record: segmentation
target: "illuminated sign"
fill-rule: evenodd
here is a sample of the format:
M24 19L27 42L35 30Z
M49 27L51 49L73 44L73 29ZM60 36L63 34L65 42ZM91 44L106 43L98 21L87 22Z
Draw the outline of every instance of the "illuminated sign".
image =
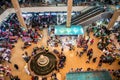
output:
M83 29L81 25L73 25L69 28L64 25L59 25L55 26L55 35L83 35L84 33Z

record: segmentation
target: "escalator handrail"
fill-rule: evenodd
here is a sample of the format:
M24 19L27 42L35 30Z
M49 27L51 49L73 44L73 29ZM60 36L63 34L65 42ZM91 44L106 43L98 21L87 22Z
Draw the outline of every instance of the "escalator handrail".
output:
M93 21L91 20L98 16L101 16L101 18L103 18L102 15L105 14L113 15L112 14L114 13L108 12L105 12L101 13L95 16L88 19L77 24L77 25L81 25L86 23L88 21ZM106 16L109 18L111 17Z
M95 16L97 14L101 13L103 11L96 11L96 12L85 17L71 24L76 24L83 21L84 20L89 18L94 15Z
M88 7L80 11L81 13L82 14L89 10L95 8L93 6L88 9ZM76 18L81 14L77 15L74 17L72 17L72 19ZM87 9L87 10L86 11L86 9Z
M96 8L99 8L98 6L96 7L96 6L92 8L82 13L83 14L77 15L77 16L72 18L71 20L73 20L83 15ZM66 21L62 23L63 24L67 23L66 22Z
M81 13L80 15L76 16L76 18L81 16L97 8L101 8L97 6L94 7L86 11Z
M88 7L80 11L82 13L83 13L89 10L90 9L94 8L94 6L89 6L91 7ZM81 15L79 14L71 17L73 18L72 19L79 15Z
M82 18L82 19L79 20L71 24L77 24L79 22L80 24L81 21L91 17L92 15L96 15L104 11L102 10L101 10L94 12L94 13Z
M104 8L98 8L94 10L89 12L88 13L83 15L84 16L79 17L74 20L72 20L72 22L82 18L87 15L89 15L89 14L94 12L98 10L102 10Z
M86 19L86 17L79 21L82 22L87 19L92 17L92 15L88 16ZM102 11L98 12L97 11L94 15L95 17L98 13L99 15Z
M92 12L88 14L81 17L75 21L72 21L72 23L76 22L85 17L97 12L97 11L101 11L102 10L97 10L94 12Z
M73 20L81 16L82 16L87 13L91 11L92 10L97 9L95 8L100 8L98 7L94 7L90 9L89 10L84 12L77 16L72 19Z

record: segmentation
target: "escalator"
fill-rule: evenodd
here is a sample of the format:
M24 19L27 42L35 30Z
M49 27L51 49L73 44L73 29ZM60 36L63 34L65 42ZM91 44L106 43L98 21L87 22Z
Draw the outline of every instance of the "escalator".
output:
M82 13L73 17L72 17L71 21L72 20L71 22L76 19L85 14L96 8L97 7L89 7L85 9L80 12ZM66 21L61 24L61 25L65 25L66 23Z
M71 24L74 25L81 24L79 23L83 22L88 19L100 14L100 13L104 12L104 8L99 6L95 6L97 7L92 7L92 8L86 11L75 17L71 19ZM66 22L62 23L65 25Z
M76 25L86 20L99 14L103 12L104 10L104 8L102 7L96 7L96 8L85 14L84 14L76 19L71 21L72 26L73 25Z
M106 19L110 19L112 17L113 13L114 12L107 11L109 12L103 12L99 14L88 19L82 22L80 22L76 25L88 26L86 25L93 24L91 23L98 21L96 20Z

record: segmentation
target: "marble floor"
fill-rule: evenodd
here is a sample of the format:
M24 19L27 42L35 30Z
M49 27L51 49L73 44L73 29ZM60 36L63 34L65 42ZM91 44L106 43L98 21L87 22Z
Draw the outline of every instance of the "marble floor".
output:
M59 74L61 75L61 80L65 80L66 74L71 68L75 69L77 68L81 68L82 66L83 70L86 70L88 67L94 69L113 69L115 70L120 68L118 64L118 61L115 62L111 65L107 64L103 64L102 67L98 67L99 57L103 54L102 51L100 51L97 47L97 42L100 40L98 39L93 36L92 37L92 33L90 33L90 37L93 38L94 38L95 41L93 45L89 45L89 48L93 48L94 54L93 52L93 57L98 57L96 63L91 62L89 63L90 64L86 63L87 58L87 54L85 53L81 56L83 57L76 56L76 52L77 50L81 51L82 49L83 48L79 48L75 47L75 51L70 51L66 48L64 49L64 53L66 57L66 61L65 66L64 68L60 70ZM24 50L21 49L21 48L23 45L23 43L21 39L20 38L16 44L15 43L15 48L13 48L12 53L11 62L13 63L9 64L11 63L7 63L4 65L9 65L12 71L13 76L14 75L18 75L19 76L21 80L31 80L31 76L25 73L24 67L26 64L24 60L22 59L22 55L26 50L30 56L31 55L33 48L37 46L40 47L42 45L47 46L46 41L48 37L47 30L48 29L44 29L42 32L43 34L43 38L36 44L32 43L32 44L33 45L28 48ZM52 51L54 49L58 49L56 50L61 51L61 47L60 46L56 47L50 47L49 45L49 50ZM18 64L19 68L19 70L17 70L14 68L14 64ZM5 80L10 80L6 78Z

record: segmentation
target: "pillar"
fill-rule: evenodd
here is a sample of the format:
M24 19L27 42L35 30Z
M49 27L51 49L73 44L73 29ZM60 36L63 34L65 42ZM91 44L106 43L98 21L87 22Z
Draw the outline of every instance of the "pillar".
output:
M67 11L67 22L66 26L69 27L71 26L71 16L72 8L73 0L68 0L67 6L68 4Z
M11 0L13 6L17 15L19 23L20 23L20 25L26 29L26 25L24 19L23 19L21 10L19 5L18 0Z
M119 15L120 17L120 10L116 10L113 15L108 25L108 29L109 29L114 26L114 24L118 18Z

